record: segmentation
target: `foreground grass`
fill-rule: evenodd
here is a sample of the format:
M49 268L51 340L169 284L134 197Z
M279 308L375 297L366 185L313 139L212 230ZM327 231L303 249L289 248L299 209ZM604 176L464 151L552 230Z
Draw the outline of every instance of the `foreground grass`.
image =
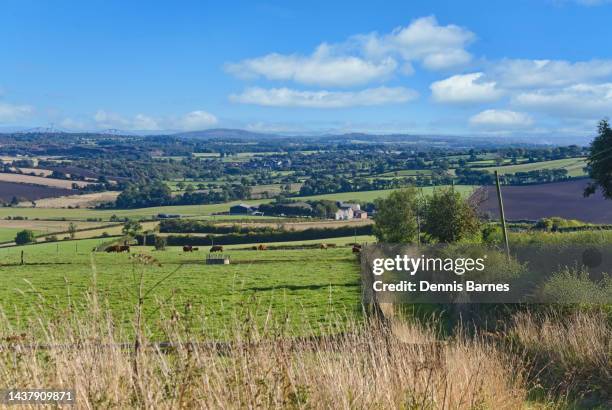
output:
M397 325L391 329L376 323L343 325L344 333L313 339L296 339L278 322L271 320L264 326L254 326L249 319L233 322L231 345L188 344L194 335L184 331L186 321L191 320L187 314L164 318L165 333L172 346L149 345L144 333L138 344L118 331L110 313L91 300L86 316L70 312L57 321L38 320L32 331L45 335L34 340L52 348L44 350L22 348L32 342L30 333L12 336L5 320L0 322L0 328L9 344L0 353L0 385L30 388L52 385L75 389L79 408L427 408L453 408L462 409L485 408L520 408L526 396L524 372L520 361L481 340L458 337L447 344L436 344L434 331L418 325ZM20 351L17 357L12 352L16 349Z
M596 315L580 314L562 317L521 314L508 324L508 331L492 336L484 334L469 336L461 328L442 342L437 335L435 321L424 324L415 322L343 321L336 326L320 326L317 338L301 338L286 325L293 318L270 315L264 323L254 322L252 309L248 309L227 324L227 343L192 343L202 335L189 324L202 318L189 308L180 308L170 315L158 315L167 345L149 342L150 329L138 322L138 307L129 322L134 331L126 333L106 307L107 303L92 292L82 305L74 306L52 320L44 316L31 316L29 331L17 333L9 321L0 316L0 385L33 388L52 386L75 389L77 408L298 408L481 409L608 408L610 398L605 395L610 373L610 327Z

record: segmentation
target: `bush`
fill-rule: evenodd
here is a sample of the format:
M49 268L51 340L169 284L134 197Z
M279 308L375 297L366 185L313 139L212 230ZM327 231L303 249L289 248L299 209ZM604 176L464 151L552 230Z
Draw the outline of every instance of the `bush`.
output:
M545 218L541 219L534 225L534 229L542 230L547 231L559 231L563 229L582 227L590 225L578 220L574 220L566 219L559 217L552 217L550 218Z
M16 234L15 241L16 245L22 245L35 242L35 235L33 231L29 230L22 230Z
M545 284L543 288L543 296L545 301L551 303L559 302L563 303L582 304L586 305L595 304L605 305L609 303L612 298L612 278L606 275L601 281L597 282L592 281L589 277L589 272L581 269L573 269L565 268L551 277Z
M154 245L156 250L161 251L165 250L167 243L167 239L164 237L160 236L156 236L155 239Z

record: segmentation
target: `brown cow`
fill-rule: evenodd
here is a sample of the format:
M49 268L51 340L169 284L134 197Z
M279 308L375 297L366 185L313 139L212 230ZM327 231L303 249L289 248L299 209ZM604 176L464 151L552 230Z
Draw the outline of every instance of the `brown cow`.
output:
M215 245L210 248L210 252L223 252L223 246L219 245Z
M327 249L327 245L322 243L321 243L319 247L321 249Z
M353 246L352 249L352 253L356 254L361 252L361 248L357 246Z
M262 251L267 250L267 246L263 244L261 244L257 247L258 249L258 250Z
M192 245L184 245L183 248L183 252L192 252L193 250L193 249Z
M114 252L118 253L125 252L130 252L130 246L128 245L111 245L106 248L105 251L109 253Z

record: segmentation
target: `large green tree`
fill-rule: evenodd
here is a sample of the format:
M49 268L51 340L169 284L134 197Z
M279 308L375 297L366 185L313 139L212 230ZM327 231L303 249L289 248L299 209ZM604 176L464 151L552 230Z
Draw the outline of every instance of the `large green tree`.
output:
M598 129L598 134L590 144L590 151L586 161L587 163L587 171L593 182L589 183L584 192L584 196L589 196L593 194L600 188L604 196L609 199L612 199L612 131L608 121L604 119L599 122Z
M142 230L142 226L138 221L134 220L129 220L124 223L124 225L122 229L122 233L125 235L134 237L135 236L139 234Z
M480 229L480 224L476 209L472 204L452 188L436 190L428 201L425 210L424 232L436 241L446 243L455 242L467 238L473 237Z
M411 187L393 191L386 199L377 199L375 202L376 209L375 224L373 231L379 242L392 243L412 243L416 241L418 233L417 214L419 201L417 192L415 188Z

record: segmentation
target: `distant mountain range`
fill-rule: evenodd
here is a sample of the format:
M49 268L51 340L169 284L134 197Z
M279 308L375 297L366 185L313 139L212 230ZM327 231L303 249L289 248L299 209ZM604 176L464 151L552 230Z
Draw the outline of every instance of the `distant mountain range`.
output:
M499 145L569 145L573 144L588 145L593 136L578 137L560 136L533 136L529 135L508 137L496 136L435 135L411 134L406 133L388 134L353 133L313 135L301 135L297 133L293 135L257 132L240 129L222 128L180 132L172 131L160 133L154 133L141 131L107 130L92 132L71 132L54 128L0 129L0 134L58 135L62 134L100 136L132 136L136 137L157 136L170 136L180 138L205 140L216 139L259 140L273 139L284 140L295 139L344 143L350 142L361 143L399 143L415 145L421 144L434 145L439 144L445 146L463 147Z
M226 129L220 128L197 131L179 132L171 135L182 138L205 139L227 138L246 139L288 139L297 138L311 140L320 140L344 142L351 141L366 143L400 142L416 144L420 143L443 142L453 145L525 144L534 145L588 145L593 136L576 137L562 136L534 136L528 135L519 137L487 136L443 135L433 135L400 133L394 134L348 133L340 134L304 135L296 134L292 135L255 132L239 129Z

